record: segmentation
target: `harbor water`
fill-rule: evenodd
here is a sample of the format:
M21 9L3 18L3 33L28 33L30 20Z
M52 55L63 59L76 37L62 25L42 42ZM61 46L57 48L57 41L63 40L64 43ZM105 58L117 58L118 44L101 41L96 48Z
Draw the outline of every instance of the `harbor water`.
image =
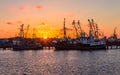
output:
M31 50L27 51L20 51L4 50L0 50L0 75L120 75L120 49L111 49L113 50L108 50L90 51L77 51L73 50L69 51L62 51L44 50L39 50L35 51Z

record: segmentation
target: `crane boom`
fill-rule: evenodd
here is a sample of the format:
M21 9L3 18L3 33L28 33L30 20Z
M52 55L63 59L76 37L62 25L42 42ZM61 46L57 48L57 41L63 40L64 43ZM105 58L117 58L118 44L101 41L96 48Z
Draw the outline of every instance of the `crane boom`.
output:
M82 30L79 19L78 21L78 29L79 27L81 34L82 32Z
M92 32L93 34L93 30L91 21L88 19L89 25L89 29L90 27L89 31L89 35L93 35Z
M23 29L24 25L23 23L21 26L20 24L20 32L19 36L22 38L24 38L24 27Z
M28 36L28 33L30 25L28 25L26 31L25 38L29 37Z
M72 24L74 27L76 32L76 36L78 39L79 35L78 37L78 32L76 27L75 24L75 20L73 20Z

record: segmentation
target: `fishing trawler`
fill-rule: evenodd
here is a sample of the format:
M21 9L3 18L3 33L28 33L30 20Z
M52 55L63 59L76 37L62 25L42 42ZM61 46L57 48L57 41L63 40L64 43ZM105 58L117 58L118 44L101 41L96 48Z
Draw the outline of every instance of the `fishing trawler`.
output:
M66 37L66 21L65 23L66 19L64 18L63 28L64 34L63 38L59 39L54 39L52 42L55 47L56 50L70 50L74 49L74 45L72 39L68 37Z
M117 36L117 35L116 31L117 27L114 28L114 34L113 32L112 36L108 37L107 40L106 45L107 43L107 48L112 48L110 49L115 48L117 49L120 45L120 40Z
M12 45L13 50L38 50L42 49L42 47L41 42L36 39L38 38L26 38L28 32L29 26L30 25L28 25L26 33L26 36L24 33L24 27L23 29L24 24L23 23L20 27L20 31L19 36L13 39L13 47ZM33 37L35 34L36 33L33 33Z
M102 49L106 49L106 37L102 34L104 33L100 32L99 28L98 30L98 25L95 23L93 19L89 20L88 18L89 26L89 35L88 36L84 35L87 34L81 30L83 29L81 29L80 36L77 37L76 42L76 46L75 44L76 48L74 49L83 50L95 50ZM79 23L80 24L78 20L78 24L80 27ZM74 25L74 22L73 23Z
M18 37L14 39L13 42L13 50L38 50L42 49L42 47L41 43L40 43L36 41L34 41L38 39L25 38L20 38Z
M65 18L64 21L64 28L63 26L64 32L64 38L58 40L54 40L54 45L57 51L58 50L95 50L102 49L106 49L106 38L103 34L102 32L101 34L98 28L97 23L96 25L92 18L91 22L88 18L89 26L89 35L86 34L82 29L80 25L80 23L78 20L77 25L79 26L76 26L76 24L74 20L73 19L73 23L72 23L74 27L76 32L76 37L78 37L74 40L66 37L66 31L65 22ZM99 36L101 35L102 37L100 38ZM77 30L79 29L80 31Z

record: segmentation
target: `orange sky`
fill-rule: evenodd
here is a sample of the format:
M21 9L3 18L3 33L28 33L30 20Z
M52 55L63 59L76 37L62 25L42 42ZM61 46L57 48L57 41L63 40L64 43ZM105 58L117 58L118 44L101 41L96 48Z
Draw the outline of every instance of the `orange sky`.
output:
M120 5L120 1L118 0L91 0L93 1L87 0L29 0L29 3L28 0L1 0L0 3L1 7L0 8L0 18L0 38L4 38L13 37L19 33L19 28L21 24L25 24L25 26L26 28L29 23L30 25L30 30L33 30L31 29L36 28L37 32L37 37L45 37L43 36L51 37L61 36L62 32L60 32L63 27L63 21L65 17L66 19L66 25L70 30L68 32L70 32L71 31L71 33L67 33L69 35L75 35L75 31L72 31L71 30L71 29L73 29L72 22L72 20L80 20L83 30L87 32L88 30L88 23L87 19L94 19L97 23L99 27L100 30L107 36L111 36L113 33L114 28L117 27L117 34L119 38L120 36L120 21L119 23L120 17L120 9L119 11Z

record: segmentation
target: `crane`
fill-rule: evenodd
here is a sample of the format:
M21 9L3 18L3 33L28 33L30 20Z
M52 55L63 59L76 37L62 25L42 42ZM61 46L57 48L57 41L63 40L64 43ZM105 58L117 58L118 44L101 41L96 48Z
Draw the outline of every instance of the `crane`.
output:
M95 20L91 19L92 23L93 35L95 39L98 39L99 38L98 33L99 35L98 26L94 21Z
M75 27L75 23L76 25L75 20L73 20L72 24L74 27L76 32L76 36L78 39L79 35L78 37L78 32L76 26Z
M79 19L78 22L78 27L81 33L82 33L82 30Z
M30 25L28 24L26 31L25 38L29 37L28 36L28 33Z
M78 25L78 29L80 30L79 32L80 36L79 34L80 37L85 37L86 33L82 30L79 19L77 23Z
M90 29L89 30L89 35L91 36L92 35L93 37L93 29L92 25L93 25L91 21L90 20L89 18L88 20Z
M23 24L21 25L20 26L20 31L19 36L22 38L24 38L24 24Z
M99 39L99 30L98 32L99 28L98 30L98 25L95 23L93 19L92 18L90 22L89 18L88 20L90 27L89 35L91 35L95 38L93 39Z

